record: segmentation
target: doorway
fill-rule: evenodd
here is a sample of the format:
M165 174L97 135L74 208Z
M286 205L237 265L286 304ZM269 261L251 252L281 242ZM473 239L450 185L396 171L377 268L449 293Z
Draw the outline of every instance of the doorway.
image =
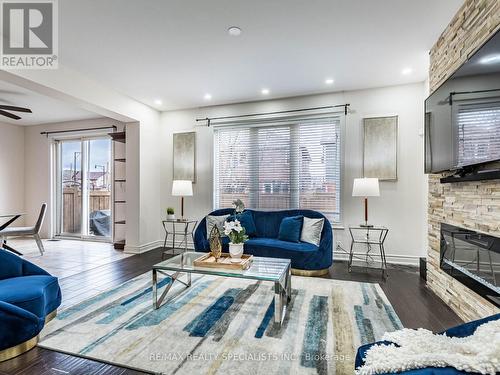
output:
M56 226L55 235L59 237L79 238L81 239L111 241L112 237L112 223L113 217L112 206L112 143L110 138L106 136L90 137L55 140L55 188Z

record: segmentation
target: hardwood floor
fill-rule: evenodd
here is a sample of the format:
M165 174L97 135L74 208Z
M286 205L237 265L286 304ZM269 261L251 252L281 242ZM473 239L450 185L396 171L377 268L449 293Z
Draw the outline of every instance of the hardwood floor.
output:
M131 256L130 254L125 254L121 251L114 250L112 244L104 242L89 242L78 240L42 240L45 250L45 254L41 256L33 238L17 238L8 241L8 244L22 253L25 259L36 264L53 275L61 279L78 274L85 271Z
M380 271L354 267L352 273L347 272L347 266L345 262L336 261L331 268L327 278L366 282L374 282L379 283L399 316L405 327L414 328L422 327L438 332L461 323L461 321L455 313L426 287L424 282L420 278L416 269L411 267L394 266L389 269L389 276L386 280L382 279ZM93 267L60 279L60 283L63 294L63 308L84 300L100 292L117 286L129 279L151 270L152 265L161 261L162 249L156 249L144 254L125 257ZM27 353L8 361L0 363L0 375L25 374L47 375L74 374L90 375L97 374L115 375L130 374L145 374L140 372L48 350L37 347ZM73 254L61 252L58 261L62 264L70 264L74 254L65 259L65 254ZM43 261L33 256L30 261L37 263Z
M420 277L417 268L404 266L393 266L389 265L388 276L386 280L382 280L381 271L376 269L368 269L361 267L353 267L351 274L347 270L347 263L338 261L331 267L328 278L365 282L375 282L380 284L384 292L393 306L404 326L408 328L425 328L435 332L439 332L460 324L463 322L443 301L427 288L425 283Z

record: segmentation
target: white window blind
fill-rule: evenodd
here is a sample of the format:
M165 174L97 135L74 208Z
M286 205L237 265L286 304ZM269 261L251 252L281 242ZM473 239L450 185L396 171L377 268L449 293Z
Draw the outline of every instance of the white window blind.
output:
M214 128L214 208L231 207L234 200L240 198L248 208L273 210L297 208L317 210L321 212L333 222L340 221L341 154L340 117L305 120L292 124L266 125L242 125Z
M458 166L466 166L492 160L500 159L500 101L492 101L492 102L477 104L460 104L458 107L457 116L458 130L457 134L458 152Z

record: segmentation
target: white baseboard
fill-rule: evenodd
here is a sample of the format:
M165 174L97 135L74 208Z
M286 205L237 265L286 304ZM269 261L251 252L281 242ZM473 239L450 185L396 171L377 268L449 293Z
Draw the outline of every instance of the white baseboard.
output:
M124 251L125 253L132 254L139 254L144 253L157 248L163 246L163 241L159 240L142 245L138 246L136 246L126 245Z
M390 254L386 253L386 259L387 263L394 264L406 265L417 266L419 265L419 256L412 256L404 255ZM335 251L334 254L334 260L343 260L347 261L349 259L349 255L341 251ZM354 255L360 258L366 257L366 253L360 252L355 252ZM380 258L375 253L374 257L377 262Z
M163 247L164 241L165 240L158 240L139 246L132 246L126 245L124 251L125 253L132 254L139 254L147 252L156 249L160 247ZM193 242L188 240L188 247L187 245L188 250L194 250L194 244ZM170 246L171 242L170 240L167 244L167 246ZM182 248L184 248L183 245Z

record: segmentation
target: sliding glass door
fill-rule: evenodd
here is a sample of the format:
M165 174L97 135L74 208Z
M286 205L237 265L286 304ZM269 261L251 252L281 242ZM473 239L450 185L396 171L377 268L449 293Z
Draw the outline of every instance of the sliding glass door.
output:
M81 161L82 149L82 142L78 141L68 140L69 141L60 142L59 146L60 154L60 166L59 170L61 186L58 187L60 192L58 199L61 214L58 218L58 234L63 234L69 236L80 236L82 231L82 165Z
M76 237L86 239L97 239L110 240L112 227L112 199L111 194L112 175L111 164L112 147L111 140L107 137L88 137L90 138L68 139L56 140L55 144L56 152L56 180L55 184L56 214L56 235L66 237Z

